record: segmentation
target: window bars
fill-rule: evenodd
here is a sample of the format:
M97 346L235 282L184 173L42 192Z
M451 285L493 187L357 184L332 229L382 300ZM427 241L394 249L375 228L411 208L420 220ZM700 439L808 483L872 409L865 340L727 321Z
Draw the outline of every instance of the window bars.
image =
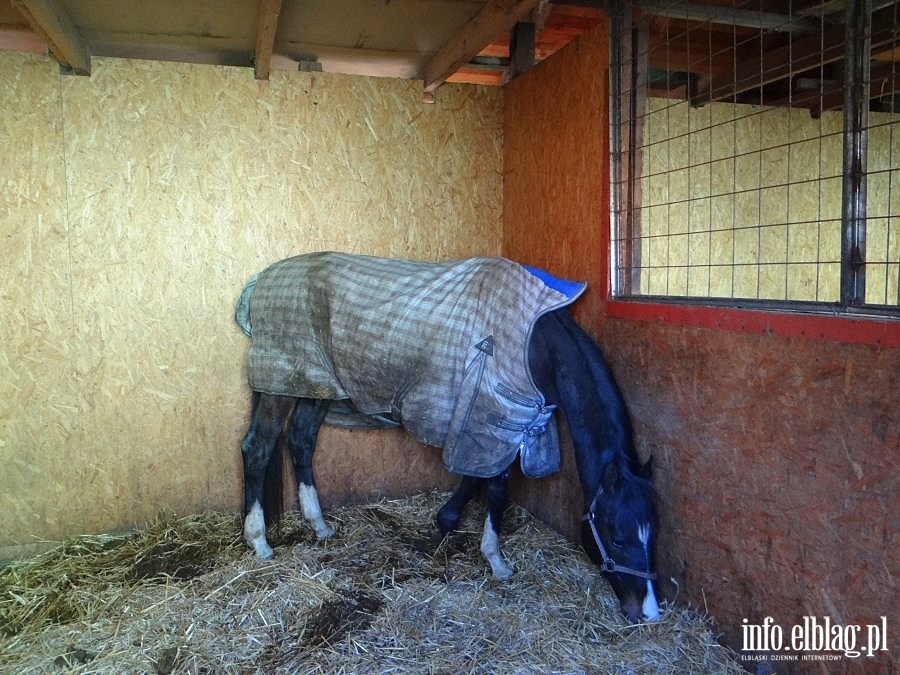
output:
M894 0L660 0L620 1L611 5L611 97L613 289L617 297L761 307L900 314L900 9Z

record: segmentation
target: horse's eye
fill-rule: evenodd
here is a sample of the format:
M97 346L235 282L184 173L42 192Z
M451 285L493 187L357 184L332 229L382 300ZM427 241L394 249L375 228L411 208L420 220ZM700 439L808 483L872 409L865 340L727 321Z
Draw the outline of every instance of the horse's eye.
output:
M612 541L613 546L617 548L621 549L625 548L625 542L620 539L616 538L615 537Z

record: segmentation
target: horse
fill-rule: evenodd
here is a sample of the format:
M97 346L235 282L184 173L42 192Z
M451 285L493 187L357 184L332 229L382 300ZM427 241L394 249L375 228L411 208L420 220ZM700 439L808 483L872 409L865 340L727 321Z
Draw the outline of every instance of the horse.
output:
M557 406L566 422L575 451L576 465L584 497L584 514L581 519L581 543L584 550L610 584L629 623L658 621L661 615L656 596L652 549L657 523L650 460L641 465L633 444L633 433L625 403L601 351L563 306L539 314L527 334L526 358L534 387L544 396L550 414ZM302 515L320 540L330 537L336 532L324 519L314 479L312 462L319 431L332 407L354 403L332 397L299 397L257 390L252 392L251 421L241 444L244 473L244 539L259 558L269 558L274 554L266 538L265 491L281 493L281 485L267 485L267 476L280 478L280 471L266 471L282 461L275 451L282 435L292 460ZM493 475L461 475L459 486L435 515L435 524L444 535L455 531L467 504L483 491L486 511L480 549L495 578L504 579L515 573L502 554L499 537L507 498L511 462ZM240 325L253 338L247 319L255 277L245 289L237 308L246 314ZM303 298L323 298L317 289L305 289ZM380 415L373 426L386 426Z

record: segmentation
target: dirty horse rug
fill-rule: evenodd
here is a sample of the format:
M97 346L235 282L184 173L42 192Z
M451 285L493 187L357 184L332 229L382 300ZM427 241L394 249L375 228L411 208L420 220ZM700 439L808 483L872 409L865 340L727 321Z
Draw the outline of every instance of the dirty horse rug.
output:
M502 258L477 258L445 263L429 263L326 252L298 256L275 263L253 278L242 292L235 319L253 340L249 355L249 383L252 390L285 396L333 400L325 423L347 427L378 427L403 425L418 441L444 449L444 465L452 472L481 477L495 476L508 467L519 453L523 473L536 479L559 470L559 448L552 407L535 387L528 366L528 343L534 323L542 314L568 305L582 293L586 284L562 280Z

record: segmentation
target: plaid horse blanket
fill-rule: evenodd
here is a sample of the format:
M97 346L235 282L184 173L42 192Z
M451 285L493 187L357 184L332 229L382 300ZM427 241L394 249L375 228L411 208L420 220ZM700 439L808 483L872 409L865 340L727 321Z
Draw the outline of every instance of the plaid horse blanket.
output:
M552 407L535 387L528 365L528 344L533 325L541 314L568 305L582 293L587 284L566 281L502 258L476 258L439 264L324 252L288 258L272 265L248 282L238 302L236 320L252 339L247 374L252 390L279 395L332 400L325 423L340 426L369 428L402 425L420 442L442 448L444 464L451 472L480 477L494 476L506 469L519 454L523 474L537 478L559 470L559 447Z

